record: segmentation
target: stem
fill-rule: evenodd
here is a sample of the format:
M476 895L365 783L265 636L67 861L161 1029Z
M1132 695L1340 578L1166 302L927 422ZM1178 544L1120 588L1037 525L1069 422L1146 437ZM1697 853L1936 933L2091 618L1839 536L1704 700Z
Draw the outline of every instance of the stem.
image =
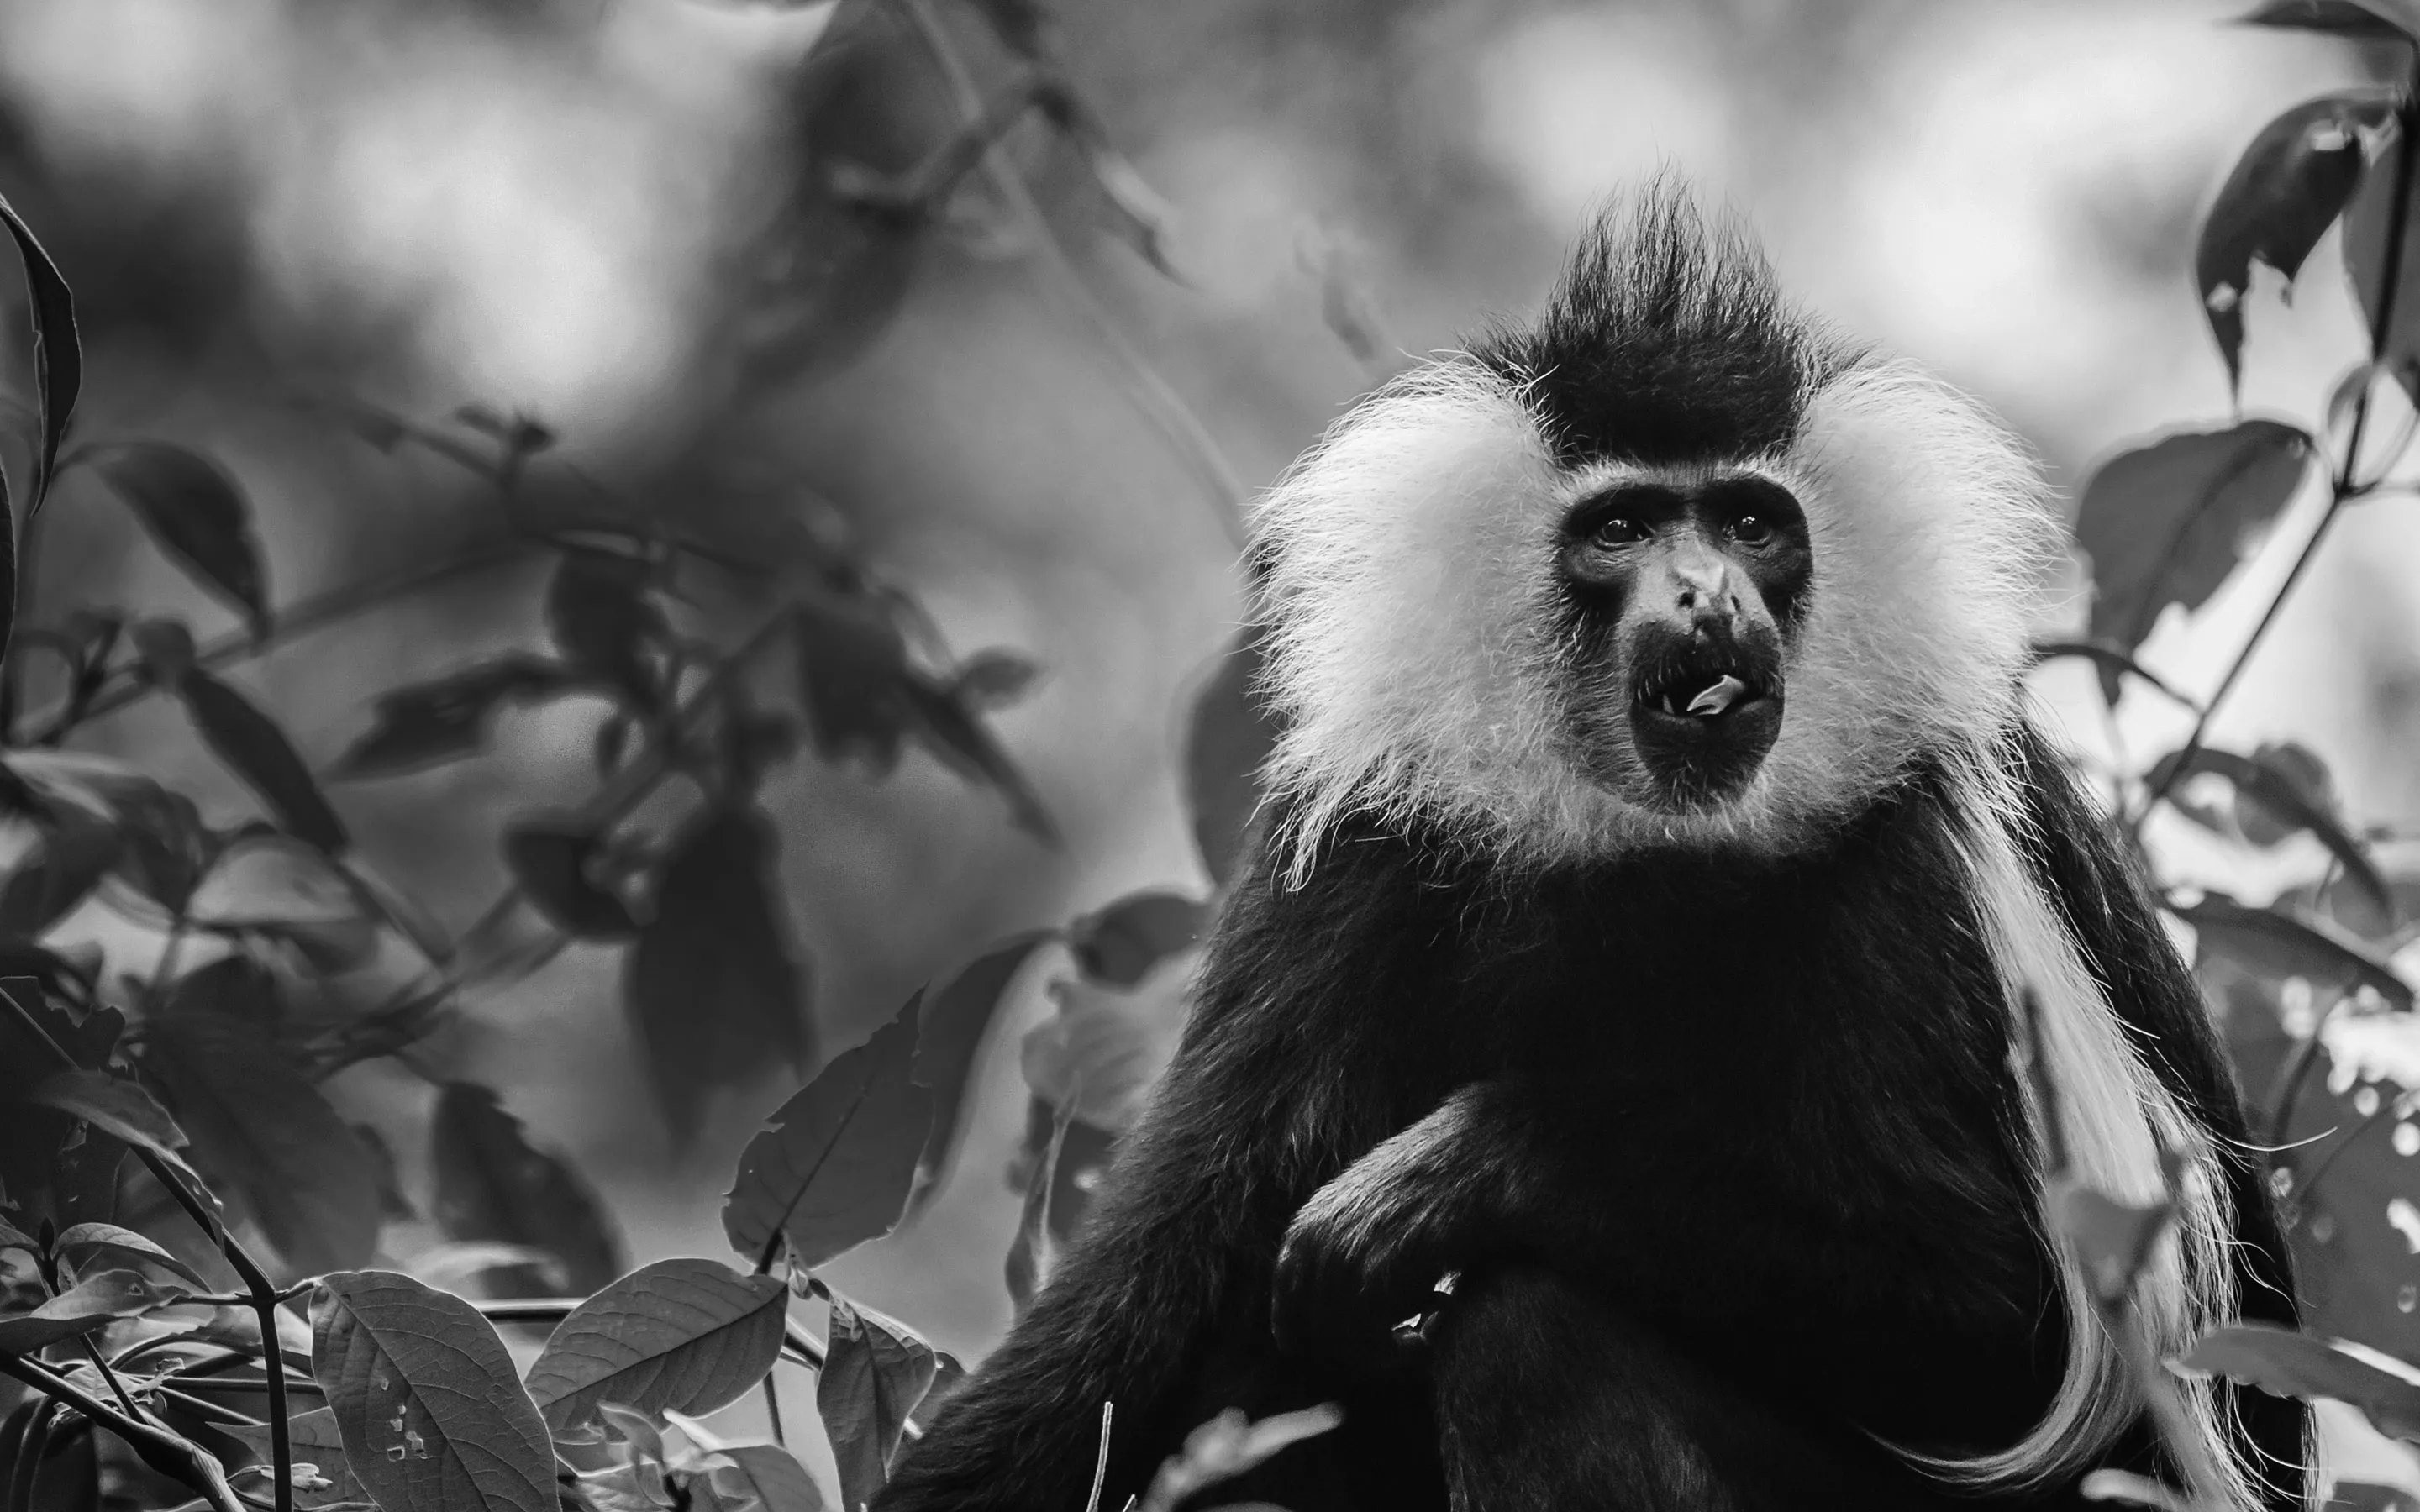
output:
M2138 825L2191 766L2221 705L2229 695L2346 504L2359 495L2354 479L2377 376L2373 374L2356 397L2347 442L2332 481L2332 495L2327 507L2256 625L2200 711L2183 748L2146 799L2135 822ZM2373 363L2385 356L2402 275L2408 221L2415 174L2414 160L2420 157L2420 108L2416 108L2410 81L2397 111L2399 135L2397 169L2391 201L2379 298L2369 332Z
M1128 380L1127 397L1193 471L1229 541L1239 548L1245 544L1239 510L1245 490L1202 422L1118 329L1106 309L1094 298L1005 149L996 143L987 147L980 162L986 181L1038 248L1051 292L1083 325ZM982 120L985 107L980 89L927 0L894 0L910 22L954 96L962 126Z
M169 1162L139 1144L129 1147L169 1195L206 1233L215 1237L222 1253L244 1282L263 1335L263 1350L277 1368L264 1371L270 1408L276 1512L292 1512L291 1456L283 1353L275 1327L280 1293L256 1260L227 1228L188 1189ZM20 1024L63 1070L82 1069L6 985L0 982L0 997Z
M297 602L279 613L267 632L257 637L241 630L215 640L197 651L195 665L216 671L253 659L297 639L455 578L516 560L539 544L513 535L486 540L453 556L363 582L346 585ZM159 691L157 683L131 671L121 672L80 711L65 702L43 712L47 724L41 742L51 745L74 726L117 712Z
M776 1380L779 1363L777 1359L775 1365L768 1370L762 1381L762 1388L766 1402L770 1436L777 1446L786 1447L786 1439L782 1418L781 1407Z
M70 1407L126 1441L149 1465L198 1491L217 1512L244 1512L241 1501L227 1483L218 1461L188 1440L155 1426L129 1418L27 1357L0 1356L0 1371L49 1398ZM290 1486L279 1499L281 1507L290 1505ZM290 1473L279 1471L281 1481L290 1483Z
M57 1411L56 1402L45 1398L36 1409L17 1447L17 1459L6 1489L5 1505L8 1512L33 1508L35 1491L42 1462L47 1451L51 1427Z

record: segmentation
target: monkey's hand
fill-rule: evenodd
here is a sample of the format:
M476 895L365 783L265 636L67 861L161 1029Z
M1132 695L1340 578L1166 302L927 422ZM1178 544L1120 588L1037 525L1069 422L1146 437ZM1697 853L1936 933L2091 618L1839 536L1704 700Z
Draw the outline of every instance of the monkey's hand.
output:
M1505 1141L1490 1139L1476 1088L1465 1088L1424 1119L1380 1144L1313 1195L1295 1215L1282 1242L1273 1280L1273 1329L1280 1350L1330 1364L1366 1369L1383 1367L1400 1356L1396 1326L1426 1311L1436 1285L1449 1272L1477 1259L1501 1235L1489 1232L1501 1191L1495 1173Z

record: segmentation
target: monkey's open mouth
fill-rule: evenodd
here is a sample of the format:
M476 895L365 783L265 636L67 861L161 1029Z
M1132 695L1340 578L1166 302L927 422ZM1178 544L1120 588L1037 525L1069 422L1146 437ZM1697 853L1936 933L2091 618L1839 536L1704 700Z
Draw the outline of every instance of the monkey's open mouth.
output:
M1640 684L1636 698L1644 708L1670 717L1698 719L1716 719L1765 698L1771 690L1767 680L1756 669L1726 661L1663 669Z

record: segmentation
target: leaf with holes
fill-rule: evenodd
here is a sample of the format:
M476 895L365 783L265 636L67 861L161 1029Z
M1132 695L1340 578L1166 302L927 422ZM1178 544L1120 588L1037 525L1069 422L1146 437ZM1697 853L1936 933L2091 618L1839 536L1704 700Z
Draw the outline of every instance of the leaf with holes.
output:
M194 1157L220 1188L239 1196L281 1256L296 1273L307 1274L359 1264L374 1250L380 1216L377 1165L318 1090L257 1021L202 1001L210 982L200 972L179 983L177 995L148 1025L142 1067L165 1090L180 1125L192 1135Z
M1277 720L1256 693L1263 664L1262 629L1249 627L1220 658L1208 680L1193 700L1185 743L1185 785L1196 845L1213 883L1224 886L1244 850L1247 832L1261 798L1260 773L1277 739Z
M349 1270L322 1277L312 1301L312 1371L326 1395L349 1466L384 1512L558 1512L554 1454L547 1429L493 1327L469 1303L394 1273Z
M2198 609L2236 567L2245 535L2275 519L2307 474L2314 448L2308 436L2295 427L2270 421L2249 421L2225 431L2176 434L2103 463L2086 485L2076 525L2077 542L2092 558L2095 591L2089 635L2131 654L2149 632L2160 611L2170 603Z
M2335 1349L2323 1341L2291 1330L2257 1323L2238 1323L2212 1331L2178 1362L2186 1370L2231 1379L2276 1396L2306 1400L2321 1398L2339 1400L2358 1408L2381 1433L2409 1442L2420 1442L2420 1386Z
M2397 1011L2411 1012L2414 1005L2413 992L2386 961L2348 932L2329 921L2272 909L2252 908L2222 894L2209 893L2194 903L2167 903L2169 911L2196 930L2199 952L2222 954L2265 979L2302 977L2319 986L2343 990L2365 985L2378 992Z
M496 710L506 702L527 703L567 690L575 682L568 669L538 657L515 653L460 670L442 678L393 690L377 698L374 726L356 740L327 773L332 779L380 777L423 769L478 751Z
M671 1411L702 1416L722 1408L755 1387L772 1368L784 1337L788 1291L783 1282L764 1274L742 1274L709 1259L677 1258L644 1266L585 1300L556 1327L528 1376L529 1388L551 1429L561 1435L595 1422L599 1403L613 1401L649 1414Z
M773 1058L797 1069L811 1062L807 973L789 931L776 870L778 837L766 815L751 808L727 808L708 812L679 839L659 874L653 916L639 932L628 961L628 1001L646 1054L646 1070L675 1140L685 1145L700 1126L706 1096L714 1088L763 1075Z
M2240 386L2244 302L2255 261L2293 281L2313 247L2342 212L2360 180L2365 162L2361 131L2380 130L2393 118L2392 100L2381 91L2329 95L2294 107L2265 126L2236 163L2202 227L2196 256L2196 278L2206 316L2226 363L2231 385Z
M540 912L573 937L590 939L624 938L638 933L640 925L626 901L595 879L611 837L593 822L577 814L539 814L508 824L503 837L504 855L515 880Z
M431 1143L435 1180L435 1216L442 1229L454 1240L523 1245L559 1257L570 1290L584 1296L610 1282L624 1270L623 1250L595 1192L566 1162L533 1147L520 1122L500 1105L494 1091L473 1084L455 1082L442 1088L432 1121ZM489 1280L493 1296L542 1295L537 1275L525 1266L494 1272Z
M95 1270L103 1264L122 1270L147 1265L157 1266L188 1282L200 1291L209 1289L207 1282L183 1261L149 1238L132 1230L106 1223L78 1223L58 1235L54 1246L57 1255L80 1273Z
M745 1149L723 1210L725 1232L736 1252L760 1263L786 1239L794 1265L809 1269L890 1231L900 1220L930 1125L933 1095L911 1080L917 1050L916 1003L911 1001L894 1020L876 1030L866 1042L838 1057L781 1107Z
M165 552L205 587L244 616L256 636L267 633L271 619L260 544L253 530L251 509L233 479L216 462L183 447L147 440L112 443L84 453L90 466L128 505Z
M933 1107L931 1124L917 1171L908 1211L914 1214L940 1187L956 1154L959 1139L959 1118L982 1045L1009 987L1038 947L1055 937L1055 932L1036 931L1016 936L979 957L937 990L921 995L913 1080L930 1090Z
M85 1278L70 1289L49 1299L31 1311L0 1318L0 1355L24 1354L94 1331L115 1320L136 1318L176 1304L187 1295L183 1288L162 1285L130 1270L108 1270Z
M2365 39L2406 40L2420 37L2420 4L2412 0L2265 0L2253 10L2237 20L2239 24L2320 32Z
M938 1370L937 1350L922 1336L903 1323L835 1293L831 1295L826 1362L817 1381L817 1406L830 1443L845 1507L860 1507L871 1501L887 1481L888 1468L908 1419L932 1385Z
M1154 890L1131 894L1071 923L1067 942L1078 966L1094 980L1117 987L1132 987L1165 959L1193 947L1209 922L1209 905L1171 891Z

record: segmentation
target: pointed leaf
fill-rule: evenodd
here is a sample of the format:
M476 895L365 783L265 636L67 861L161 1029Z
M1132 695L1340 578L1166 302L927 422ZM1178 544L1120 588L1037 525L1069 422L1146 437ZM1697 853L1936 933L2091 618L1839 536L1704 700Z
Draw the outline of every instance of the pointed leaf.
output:
M188 1003L188 990L180 983L178 998L149 1024L143 1067L168 1093L178 1121L192 1136L195 1160L223 1189L238 1193L272 1244L295 1273L306 1274L359 1264L373 1252L380 1219L377 1165L318 1089L296 1067L263 1026L237 1013Z
M325 1392L349 1467L384 1512L558 1512L554 1453L545 1427L492 1326L467 1302L393 1273L352 1271L324 1276L313 1298L313 1373Z
M53 1072L34 1088L27 1100L72 1115L131 1145L139 1146L182 1167L187 1137L176 1122L140 1085L101 1071L76 1070Z
M503 1108L491 1089L456 1081L441 1088L431 1134L437 1222L446 1234L458 1241L488 1241L530 1247L561 1258L569 1290L584 1295L612 1281L625 1268L620 1245L595 1193L568 1164L532 1146L520 1121ZM540 1295L536 1276L522 1269L490 1276L491 1295Z
M2237 21L2241 24L2324 32L2366 39L2409 40L2420 36L2420 5L2412 0L2266 0Z
M2329 921L2273 910L2248 907L2222 894L2209 893L2191 904L2168 903L2168 910L2196 929L2200 951L2221 953L2266 977L2300 976L2331 987L2366 986L2379 993L2392 1009L2409 1013L2414 1006L2413 989L2397 976L2389 964L2349 933Z
M125 845L108 818L73 802L39 801L32 815L9 823L30 826L36 837L0 886L0 937L38 937L85 900L121 858Z
M752 809L728 808L709 812L680 839L663 867L656 889L655 915L640 931L628 963L628 995L657 1096L676 1141L685 1144L696 1133L709 1090L761 1076L774 1059L798 1069L810 1059L806 969L791 939L775 869L779 840L767 816Z
M1008 706L1027 696L1040 670L1032 662L1014 653L994 650L981 653L962 664L950 677L947 692L953 701L970 709L984 711Z
M831 1297L826 1362L817 1381L817 1406L830 1441L845 1506L859 1507L870 1502L887 1482L888 1469L908 1419L932 1385L939 1366L935 1349L907 1325L835 1293Z
M319 1485L307 1485L300 1475L294 1489L294 1504L310 1512L353 1503L356 1507L372 1500L346 1460L341 1435L333 1410L324 1407L293 1414L288 1420L288 1440L295 1467L314 1466ZM271 1433L268 1425L225 1425L223 1430L245 1443L262 1465L271 1462Z
M603 550L566 548L546 594L547 624L565 660L573 668L617 689L643 707L656 702L655 680L648 664L648 650L667 633L661 610L647 594L656 569L644 559Z
M2185 1369L2247 1383L2272 1395L2307 1400L2325 1398L2343 1401L2361 1410L2382 1433L2410 1442L2420 1442L2420 1384L2414 1384L2304 1334L2272 1325L2245 1322L2220 1328L2202 1339L2178 1363Z
M917 677L907 686L916 729L928 749L968 779L993 787L1007 799L1016 824L1047 844L1059 843L1057 827L1023 773L1011 760L975 711L941 687Z
M800 697L814 748L823 761L835 763L858 758L878 773L890 771L914 717L908 694L910 679L906 642L892 618L877 603L837 603L817 599L800 604L792 625L800 682Z
M812 1268L890 1231L900 1220L930 1124L932 1095L910 1080L916 1054L915 1002L861 1045L836 1057L812 1082L782 1105L744 1152L723 1211L724 1230L736 1251L762 1264L786 1238L794 1267Z
M139 1317L175 1304L187 1294L180 1288L163 1286L129 1270L101 1271L27 1313L0 1317L0 1356L26 1354L60 1341L92 1332L115 1320Z
M2034 665L2063 657L2076 657L2091 662L2098 671L2105 701L2115 706L2124 674L2136 677L2175 702L2197 713L2200 704L2141 666L2123 650L2112 645L2087 641L2043 640L2035 642L2030 649Z
M0 215L17 246L25 274L35 362L39 434L26 514L28 519L42 507L55 467L57 455L81 389L82 359L70 286L24 221L5 200L0 200ZM13 608L13 598L0 606L0 649L5 649L8 608Z
M2159 612L2170 602L2198 609L2236 566L2243 536L2273 520L2300 488L2315 449L2304 431L2273 421L2249 421L2225 431L2180 433L2104 463L2087 484L2076 524L2077 543L2091 555L2096 591L2090 624L2090 638L2132 652L2149 633Z
M1071 923L1067 942L1080 969L1100 983L1121 987L1133 987L1167 957L1188 949L1199 940L1211 917L1208 904L1173 892L1156 890L1133 893Z
M671 1411L703 1416L737 1400L761 1382L777 1360L785 1330L788 1289L781 1280L763 1274L742 1275L714 1261L681 1257L644 1266L584 1301L556 1327L528 1376L529 1388L550 1427L560 1435L595 1422L600 1402L617 1402L650 1415Z
M2406 142L2399 132L2390 139L2364 177L2345 213L2343 236L2345 264L2362 312L2365 331L2376 332L2393 232L2393 212L2406 162ZM2394 374L2409 394L2420 393L2420 184L2404 197L2406 209L2391 324L2370 356ZM2379 0L2400 8L2420 8L2414 0Z
M1214 884L1224 886L1243 852L1247 832L1261 799L1260 772L1276 743L1277 723L1256 693L1262 671L1262 629L1249 626L1224 655L1193 703L1185 746L1186 790L1197 848Z
M541 914L577 939L622 938L638 933L640 926L626 901L595 880L611 837L591 821L577 814L539 814L508 824L502 840L504 856L515 880Z
M2395 903L2386 884L2362 845L2345 829L2340 821L2280 768L2223 750L2202 748L2193 752L2187 773L2211 773L2226 779L2241 794L2255 799L2266 817L2277 824L2310 833L2336 857L2347 876L2379 909L2392 916ZM2155 791L2164 784L2177 757L2174 753L2158 763L2145 779Z
M250 507L232 479L215 462L190 450L160 441L116 442L84 453L91 466L133 512L165 552L203 585L243 615L256 636L266 633L271 624L261 548L253 530Z
M788 1450L770 1444L728 1445L714 1451L728 1462L709 1469L699 1497L701 1512L825 1512L830 1506L814 1477Z
M1003 1263L1004 1280L1015 1310L1020 1314L1030 1305L1055 1259L1052 1199L1061 1184L1061 1161L1075 1109L1072 1101L1052 1104L1036 1098L1035 1106L1049 1113L1046 1137L1038 1149L1032 1148L1032 1128L1029 1128L1026 1172L1018 1224Z
M215 755L260 797L283 829L332 855L342 853L349 844L347 830L281 728L233 687L196 667L188 667L171 685L205 742Z
M571 672L557 664L520 653L462 669L442 678L393 690L377 698L374 726L355 741L327 774L333 780L413 772L477 751L495 712L504 702L526 702L561 693L574 685Z
M158 1266L192 1283L197 1290L209 1290L208 1283L182 1260L150 1239L132 1230L104 1223L80 1223L58 1235L54 1247L80 1273L103 1261L120 1270L147 1264Z
M959 1145L959 1118L982 1045L1008 988L1039 946L1055 937L1055 932L1034 931L1011 938L969 964L939 990L923 995L918 1020L918 1041L912 1079L930 1090L933 1106L931 1125L916 1176L909 1211L920 1210L945 1180Z
M2240 385L2244 303L2255 261L2275 270L2290 283L2316 243L2342 212L2361 177L2365 160L2360 131L2380 129L2393 117L2392 101L2380 92L2325 96L2296 106L2267 125L2249 146L2225 183L2202 228L2196 257L2196 278L2204 309L2226 363L2231 385Z

